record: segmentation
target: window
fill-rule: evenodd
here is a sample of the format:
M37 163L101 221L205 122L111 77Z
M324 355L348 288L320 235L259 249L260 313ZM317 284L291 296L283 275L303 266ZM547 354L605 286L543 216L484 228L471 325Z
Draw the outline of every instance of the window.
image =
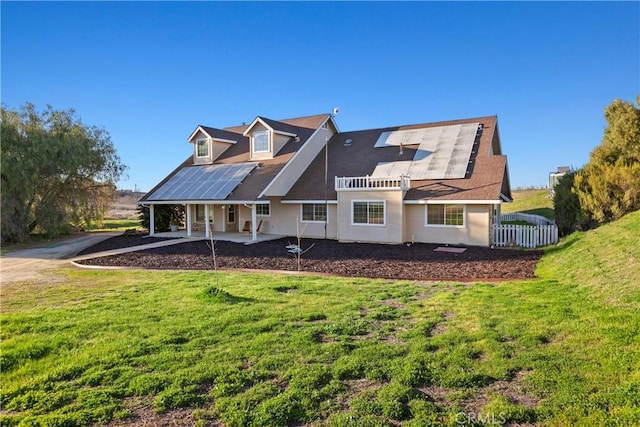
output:
M209 145L207 139L198 139L197 141L196 139L197 153L197 157L206 157L209 155L208 152Z
M227 214L227 222L231 224L234 223L235 223L235 205L228 205Z
M427 213L426 224L429 225L456 226L464 226L465 209L464 205L454 204L456 205L437 205L427 205Z
M268 130L261 132L255 132L253 135L253 152L255 153L262 152L266 152L270 151L269 136Z
M312 204L302 204L302 221L309 222L325 222L327 217L327 208L326 204L310 203Z
M384 201L354 201L352 207L352 216L353 224L360 224L383 225L385 224L385 205Z
M257 204L256 207L256 213L257 215L268 216L270 215L270 205L268 204Z
M198 204L197 206L196 204L196 221L204 221L205 219L205 205Z

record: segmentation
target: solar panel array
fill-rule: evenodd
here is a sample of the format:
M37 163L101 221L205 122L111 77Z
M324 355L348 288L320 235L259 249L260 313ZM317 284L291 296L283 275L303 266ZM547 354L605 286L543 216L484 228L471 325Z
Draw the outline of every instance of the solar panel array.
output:
M386 147L404 145L419 145L412 161L402 161L379 163L374 171L372 176L395 176L406 175L415 180L438 179L451 179L464 178L466 173L479 124L474 123L418 129L384 132L380 136L373 147Z
M147 200L152 201L193 200L225 200L236 187L256 167L258 163L241 163L239 164L225 164L190 166L180 170L158 189L151 194Z

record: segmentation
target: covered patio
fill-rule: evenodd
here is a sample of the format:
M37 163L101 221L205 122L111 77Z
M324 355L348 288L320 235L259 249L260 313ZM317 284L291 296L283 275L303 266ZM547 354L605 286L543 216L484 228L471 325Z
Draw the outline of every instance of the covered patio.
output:
M237 243L241 243L247 245L267 241L276 240L287 236L285 236L274 234L268 234L258 233L254 240L254 238L251 233L235 232L212 232L212 237L214 241L225 241ZM178 231L158 232L154 233L153 237L180 238L188 238L194 240L209 240L210 238L205 235L205 231L191 231L191 235L189 237L186 229L179 229Z

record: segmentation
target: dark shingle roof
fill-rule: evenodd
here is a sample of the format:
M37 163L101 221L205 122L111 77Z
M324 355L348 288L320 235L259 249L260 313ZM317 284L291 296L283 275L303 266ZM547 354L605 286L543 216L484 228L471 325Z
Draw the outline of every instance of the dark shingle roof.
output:
M283 146L273 159L260 160L260 165L251 172L231 193L225 200L234 201L250 201L257 200L259 195L274 178L313 133L330 116L327 114L318 115L274 121L267 119L270 126L273 124L278 126L278 130L295 134L300 138L300 142L292 143L293 138ZM250 154L249 139L241 134L247 129L248 125L229 127L223 129L201 126L211 137L238 141L232 145L215 160L214 164L226 164L250 162ZM143 197L140 202L144 201L181 169L193 165L193 158L191 154L186 160Z
M508 185L503 186L503 182L509 179L506 175L506 157L499 155L489 155L498 119L492 116L467 119L348 132L335 135L328 143L328 166L327 199L336 200L337 196L334 186L334 177L357 176L371 175L379 163L413 159L418 146L404 146L401 155L398 147L374 148L374 144L382 133L387 131L415 129L471 123L481 123L483 127L476 152L472 155L470 171L464 179L411 180L412 188L406 193L405 200L433 199L438 200L499 200L501 192L508 191ZM323 150L282 200L323 200L325 192L325 153ZM348 147L344 143L346 139L353 140Z
M232 132L228 130L213 128L201 125L199 127L203 129L209 136L215 139L232 140L238 142L247 138L240 133Z

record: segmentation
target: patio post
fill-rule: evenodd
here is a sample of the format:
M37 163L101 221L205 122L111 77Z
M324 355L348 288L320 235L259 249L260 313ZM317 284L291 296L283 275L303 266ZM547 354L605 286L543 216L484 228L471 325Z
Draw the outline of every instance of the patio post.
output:
M251 220L252 225L251 230L252 228L252 240L255 241L257 240L257 211L256 204L252 204L251 207L252 222Z
M210 237L209 222L209 205L205 204L204 210L205 216L204 215L205 225L205 237L208 238Z
M185 207L186 213L187 237L191 237L192 231L191 211L191 206L190 204L186 204L186 209Z
M152 204L150 205L149 206L149 216L150 220L149 225L149 235L154 237L155 233L155 224L154 215L155 217L154 209L154 205Z

